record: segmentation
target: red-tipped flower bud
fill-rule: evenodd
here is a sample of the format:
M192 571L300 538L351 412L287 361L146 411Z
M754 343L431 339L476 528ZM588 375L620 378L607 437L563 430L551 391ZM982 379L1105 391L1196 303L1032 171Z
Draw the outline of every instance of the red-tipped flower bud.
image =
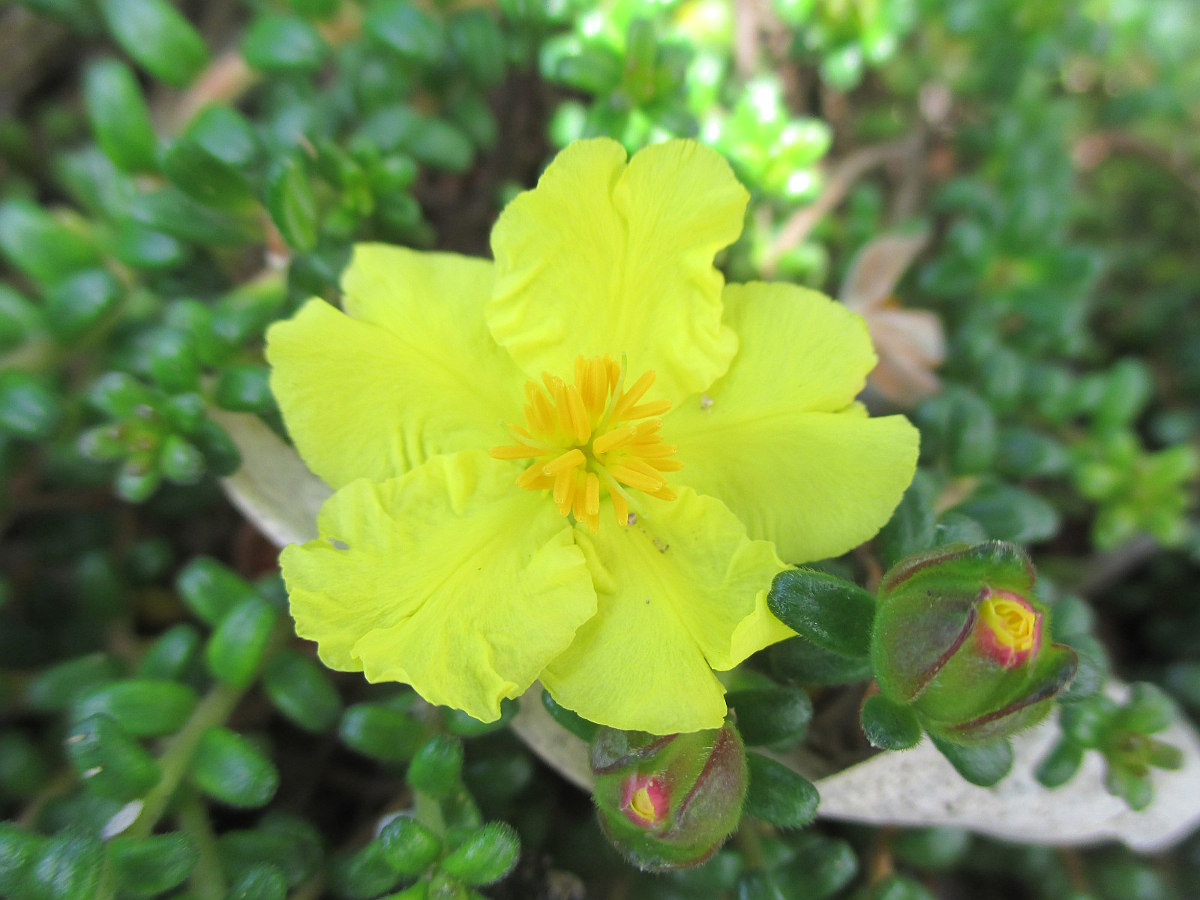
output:
M591 764L596 777L594 798L602 827L616 848L636 865L645 870L663 870L697 865L708 859L738 826L747 785L747 767L742 741L732 724L728 722L720 729L664 736L602 728L592 743Z
M934 736L961 743L1004 738L1038 721L1049 711L1052 698L1068 686L1079 663L1072 648L1042 640L1047 621L1045 608L1031 599L1034 577L1033 566L1021 548L1000 541L976 545L944 547L903 561L887 573L882 582L872 636L871 660L881 692L890 699L910 706L926 731Z

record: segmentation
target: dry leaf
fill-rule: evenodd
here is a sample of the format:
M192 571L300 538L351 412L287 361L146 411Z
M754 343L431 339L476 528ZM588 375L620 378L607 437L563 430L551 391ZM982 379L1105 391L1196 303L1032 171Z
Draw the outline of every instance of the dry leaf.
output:
M933 372L945 359L945 341L940 319L930 311L904 309L892 293L908 267L926 244L927 235L885 235L871 241L862 248L851 262L839 297L845 305L864 317L880 362L868 377L869 388L897 406L907 408L940 390L940 381Z

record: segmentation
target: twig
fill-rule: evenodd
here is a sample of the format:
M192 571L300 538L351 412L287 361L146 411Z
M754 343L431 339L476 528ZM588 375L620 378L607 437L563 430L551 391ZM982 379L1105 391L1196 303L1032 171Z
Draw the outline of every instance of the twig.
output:
M261 75L252 69L238 50L229 50L217 57L198 77L191 87L161 114L162 124L169 134L178 133L203 107L216 103L228 103L237 100L260 80Z
M898 140L860 149L832 166L823 191L811 205L798 210L787 220L765 252L761 268L765 277L773 276L779 258L790 249L802 243L816 225L842 201L859 178L872 169L918 151L921 145L921 135L914 133Z
M1092 171L1114 154L1122 154L1137 157L1159 166L1188 189L1196 200L1200 202L1200 174L1190 168L1181 153L1169 151L1134 134L1117 130L1093 132L1079 139L1072 148L1072 162L1082 171Z

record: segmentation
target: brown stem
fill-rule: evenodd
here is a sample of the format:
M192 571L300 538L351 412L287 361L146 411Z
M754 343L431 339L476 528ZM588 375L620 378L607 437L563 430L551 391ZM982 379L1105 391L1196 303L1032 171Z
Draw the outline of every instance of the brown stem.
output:
M1196 201L1200 201L1200 175L1189 166L1183 154L1169 151L1137 135L1118 130L1096 131L1077 140L1072 150L1072 160L1078 169L1087 172L1094 170L1113 155L1119 154L1137 157L1160 167L1190 191Z
M868 883L874 885L884 880L894 874L894 867L891 849L892 842L896 832L896 828L888 826L880 829L877 833L871 847L867 873Z

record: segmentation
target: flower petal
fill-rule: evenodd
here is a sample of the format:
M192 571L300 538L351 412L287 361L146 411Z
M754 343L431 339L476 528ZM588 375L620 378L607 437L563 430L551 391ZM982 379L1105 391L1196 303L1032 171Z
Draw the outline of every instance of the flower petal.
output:
M674 502L646 499L641 520L629 527L614 526L604 515L597 535L577 526L576 537L592 571L599 600L598 614L580 628L572 645L549 665L540 678L555 700L590 720L616 728L664 734L718 727L726 712L722 687L711 669L730 669L756 650L793 634L766 609L765 596L772 579L783 567L770 543L749 540L741 524L720 502L684 488Z
M875 361L861 318L817 293L786 285L751 284L726 288L727 319L739 334L741 348L728 373L701 398L672 411L663 423L664 438L678 446L677 459L684 464L678 480L723 501L745 524L750 537L773 540L785 561L797 563L838 555L871 537L887 520L911 480L917 459L918 433L902 416L868 419L858 406L849 406Z
M483 321L483 306L492 286L490 263L451 254L423 254L401 248L365 244L358 247L343 280L347 315L319 300L311 300L292 319L272 325L267 334L267 357L272 367L271 384L292 438L308 466L331 486L340 487L361 476L379 482L400 475L436 454L489 446L506 440L499 421L518 412L524 377L491 338Z
M536 679L543 666L569 645L578 627L595 613L596 598L583 555L573 542L571 529L545 497L516 488L513 480L520 467L492 460L479 451L436 457L404 476L379 484L360 479L339 490L324 506L318 523L322 539L284 548L282 563L298 634L317 641L320 658L333 669L362 670L370 681L394 680L409 683L429 702L458 708L485 722L498 718L500 699L518 696Z
M740 232L748 196L720 155L692 141L674 140L639 151L626 166L624 148L609 138L575 142L557 156L534 189L519 196L504 210L491 235L496 265L496 285L487 316L493 334L531 377L569 372L576 356L627 355L632 374L654 368L658 377L656 392L675 403L707 387L726 369L737 345L733 333L721 323L721 275L712 265L714 254L735 240Z

